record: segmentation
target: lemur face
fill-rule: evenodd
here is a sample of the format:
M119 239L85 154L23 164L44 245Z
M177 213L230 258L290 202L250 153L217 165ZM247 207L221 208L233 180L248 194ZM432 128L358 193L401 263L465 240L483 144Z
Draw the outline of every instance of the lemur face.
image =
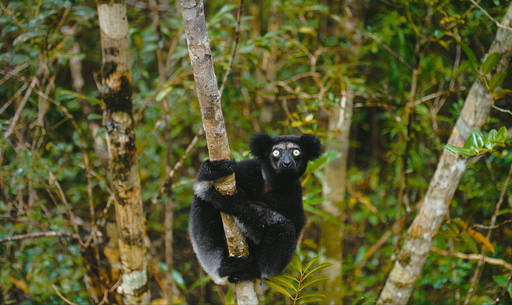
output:
M270 153L270 158L273 169L277 172L296 172L300 167L302 163L303 152L297 143L289 142L281 142L272 146Z

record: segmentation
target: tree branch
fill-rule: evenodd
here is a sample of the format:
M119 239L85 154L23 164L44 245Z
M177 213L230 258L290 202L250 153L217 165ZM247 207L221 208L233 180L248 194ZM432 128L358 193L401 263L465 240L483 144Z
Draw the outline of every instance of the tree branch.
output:
M35 232L12 236L0 239L0 244L3 243L13 241L18 241L26 239L31 239L45 237L70 237L70 238L78 240L79 238L77 234L66 232L46 231L48 232Z

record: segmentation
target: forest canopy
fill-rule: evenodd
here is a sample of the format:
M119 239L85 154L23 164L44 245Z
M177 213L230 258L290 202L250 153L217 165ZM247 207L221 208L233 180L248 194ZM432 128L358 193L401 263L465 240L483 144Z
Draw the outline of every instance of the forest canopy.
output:
M266 132L271 136L313 134L322 139L323 155L311 163L301 181L307 221L293 259L282 276L265 280L259 304L512 304L512 82L509 65L512 49L512 4L503 0L354 1L318 0L242 1L204 1L206 28L214 68L231 157L238 161L252 158L247 144L255 132ZM125 0L115 1L21 0L0 2L0 304L236 304L235 286L216 286L202 270L193 252L188 233L188 220L197 170L212 148L205 137L197 87L199 81L190 61L190 35L181 13L191 3L198 5L203 1Z

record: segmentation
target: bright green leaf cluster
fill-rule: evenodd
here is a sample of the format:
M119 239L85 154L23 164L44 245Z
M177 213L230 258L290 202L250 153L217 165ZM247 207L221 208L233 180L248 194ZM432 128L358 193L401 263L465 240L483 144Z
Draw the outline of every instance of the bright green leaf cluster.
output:
M326 297L322 294L314 292L307 292L305 288L312 287L312 285L328 280L329 278L325 276L317 275L317 273L331 265L330 263L319 263L318 257L312 258L305 266L298 255L296 255L293 260L291 266L293 272L295 276L286 273L266 279L265 283L274 290L288 297L293 303L291 304L304 304L321 302Z
M471 135L466 141L463 147L460 147L449 144L445 145L445 149L453 154L465 157L474 157L490 152L492 152L495 147L500 147L504 146L507 139L507 129L503 126L497 131L493 128L486 136L480 131L476 129L472 130Z

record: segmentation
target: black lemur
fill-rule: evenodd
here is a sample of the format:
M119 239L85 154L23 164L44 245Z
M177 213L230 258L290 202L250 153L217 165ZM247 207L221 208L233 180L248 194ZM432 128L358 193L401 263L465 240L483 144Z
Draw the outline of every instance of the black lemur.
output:
M321 144L316 136L309 134L294 136L290 135L271 137L263 132L252 136L249 146L254 159L237 162L232 160L206 161L200 167L194 189L194 196L190 212L189 232L194 250L203 268L217 284L224 284L228 280L232 282L242 281L271 276L281 273L290 261L295 250L298 238L305 223L305 217L302 204L302 190L299 178L304 173L308 161L316 159L321 154ZM249 257L229 257L224 233L219 211L233 215L240 226L249 246ZM234 173L236 178L236 193L232 196L222 195L216 191L213 185L214 180Z

